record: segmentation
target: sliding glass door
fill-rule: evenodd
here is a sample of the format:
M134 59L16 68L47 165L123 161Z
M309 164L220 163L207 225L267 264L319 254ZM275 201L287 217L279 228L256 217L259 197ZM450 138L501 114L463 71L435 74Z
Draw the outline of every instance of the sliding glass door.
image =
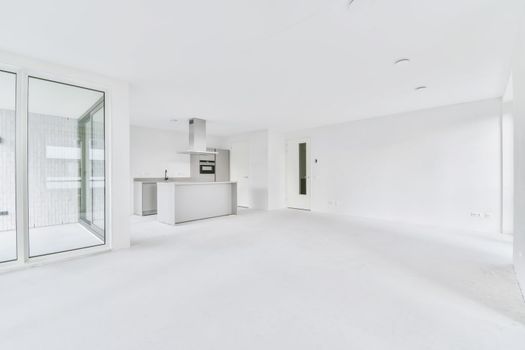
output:
M105 171L104 146L104 101L100 100L79 120L79 133L81 153L82 155L80 165L81 165L80 210L80 221L104 241L105 214L105 179L104 175Z
M25 261L34 257L105 245L106 241L105 150L105 93L97 90L25 75L23 71L17 74L0 70L0 263ZM27 109L17 110L17 105L27 105ZM28 94L17 95L18 90Z
M104 122L104 92L33 77L29 77L28 86L28 186L29 208L29 256L33 257L101 245L105 244L105 191Z
M16 145L16 74L4 71L0 71L0 262L12 261L17 259L16 207L15 151Z

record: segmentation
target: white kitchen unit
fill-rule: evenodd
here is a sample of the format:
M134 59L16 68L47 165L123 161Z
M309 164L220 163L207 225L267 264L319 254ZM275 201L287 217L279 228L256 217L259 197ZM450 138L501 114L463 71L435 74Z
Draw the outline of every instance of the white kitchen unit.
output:
M134 180L134 214L142 216L149 215L153 215L157 213L157 181L152 181L144 180L140 181Z
M236 142L232 144L230 158L231 159L230 166L231 181L234 181L238 183L238 206L248 208L250 207L250 181L249 177L250 169L250 147L248 142L244 142Z
M191 176L195 181L210 182L221 182L230 181L230 151L228 150L213 148L207 148L207 151L215 153L213 154L191 154L190 163L190 172Z
M157 218L159 222L174 225L179 223L227 215L235 215L237 212L237 183L233 182L159 182L157 185Z

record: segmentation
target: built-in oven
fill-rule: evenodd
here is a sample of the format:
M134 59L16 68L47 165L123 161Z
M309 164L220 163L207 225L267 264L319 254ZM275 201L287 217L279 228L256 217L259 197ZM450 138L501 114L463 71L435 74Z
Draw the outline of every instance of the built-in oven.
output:
M203 175L214 175L215 173L215 161L207 160L200 160L200 174Z

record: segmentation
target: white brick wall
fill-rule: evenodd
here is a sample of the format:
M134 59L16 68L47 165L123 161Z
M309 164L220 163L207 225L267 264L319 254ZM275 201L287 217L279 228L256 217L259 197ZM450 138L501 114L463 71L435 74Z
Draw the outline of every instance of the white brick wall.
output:
M79 222L80 181L80 159L68 159L69 148L80 148L78 133L78 120L30 113L29 118L28 146L29 228ZM54 146L56 158L50 158L46 156L48 146Z
M29 228L79 222L80 195L80 161L72 150L81 148L78 132L78 120L30 113L29 118L28 144L29 223ZM15 115L13 111L0 110L0 137L2 141L0 145L0 211L9 211L9 216L0 216L0 231L13 230L15 226ZM104 161L100 160L93 163L93 175L102 180L95 183L96 187L93 192L94 200L94 219L103 229L104 211ZM103 128L95 128L96 136L100 138L100 142L94 147L103 148Z

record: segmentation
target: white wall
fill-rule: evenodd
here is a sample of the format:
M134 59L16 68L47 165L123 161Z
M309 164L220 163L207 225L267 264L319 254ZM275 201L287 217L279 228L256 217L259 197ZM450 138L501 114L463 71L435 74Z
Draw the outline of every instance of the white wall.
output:
M291 133L287 137L311 137L312 177L312 210L347 214L355 216L490 232L499 232L501 223L501 158L500 129L501 99L484 101L353 122ZM479 213L482 217L472 217L470 213Z
M186 148L188 144L187 135L183 134L185 133L131 126L130 138L131 174L132 178L143 177L155 177L159 178L164 177L164 172L167 168L169 177L190 177L190 156L178 154L176 153Z
M502 232L506 234L513 234L514 230L514 134L513 105L512 101L506 101L504 100L502 108L501 130L502 142L502 215Z
M272 130L260 130L241 134L230 137L226 141L230 150L235 143L237 147L245 146L249 155L249 161L248 172L249 180L248 187L249 207L254 209L269 210L279 209L285 207L285 137L282 133ZM235 159L233 156L231 166L236 168Z
M268 134L268 209L271 210L278 209L286 207L285 196L286 198L286 157L285 148L286 146L284 134L269 129Z
M515 183L514 208L514 257L515 269L523 291L525 287L525 25L522 24L522 28L515 52L513 72L514 118L514 165L515 169L514 176Z
M148 128L135 126L131 126L130 131L131 143L130 147L131 157L131 174L132 178L140 178L147 177L160 178L164 177L164 172L167 168L169 177L190 177L190 155L176 153L188 149L189 145L189 135L185 132ZM225 148L226 146L224 138L208 135L207 138L207 146L211 148Z
M249 160L248 189L249 195L249 207L255 209L260 209L264 210L268 209L268 130L263 130L232 136L227 139L227 148L231 150L233 144L237 144L239 147L243 145L248 148ZM236 164L233 163L230 165L235 168ZM232 157L233 162L235 162L236 157Z
M132 200L131 191L125 180L130 178L130 134L129 130L130 120L130 112L129 107L130 103L129 90L129 85L126 83L112 83L110 86L111 93L110 94L110 142L109 155L110 175L109 186L111 214L109 224L111 228L111 244L113 249L129 248L130 244L130 218L127 206Z
M128 206L130 199L130 189L126 180L130 178L129 147L129 85L125 82L69 67L50 63L4 52L0 52L0 66L5 69L29 73L36 76L53 80L80 85L106 91L106 117L108 121L107 133L108 137L107 150L108 180L106 193L109 206L109 213L107 224L109 241L112 249L128 248L130 244L129 229L130 224Z

